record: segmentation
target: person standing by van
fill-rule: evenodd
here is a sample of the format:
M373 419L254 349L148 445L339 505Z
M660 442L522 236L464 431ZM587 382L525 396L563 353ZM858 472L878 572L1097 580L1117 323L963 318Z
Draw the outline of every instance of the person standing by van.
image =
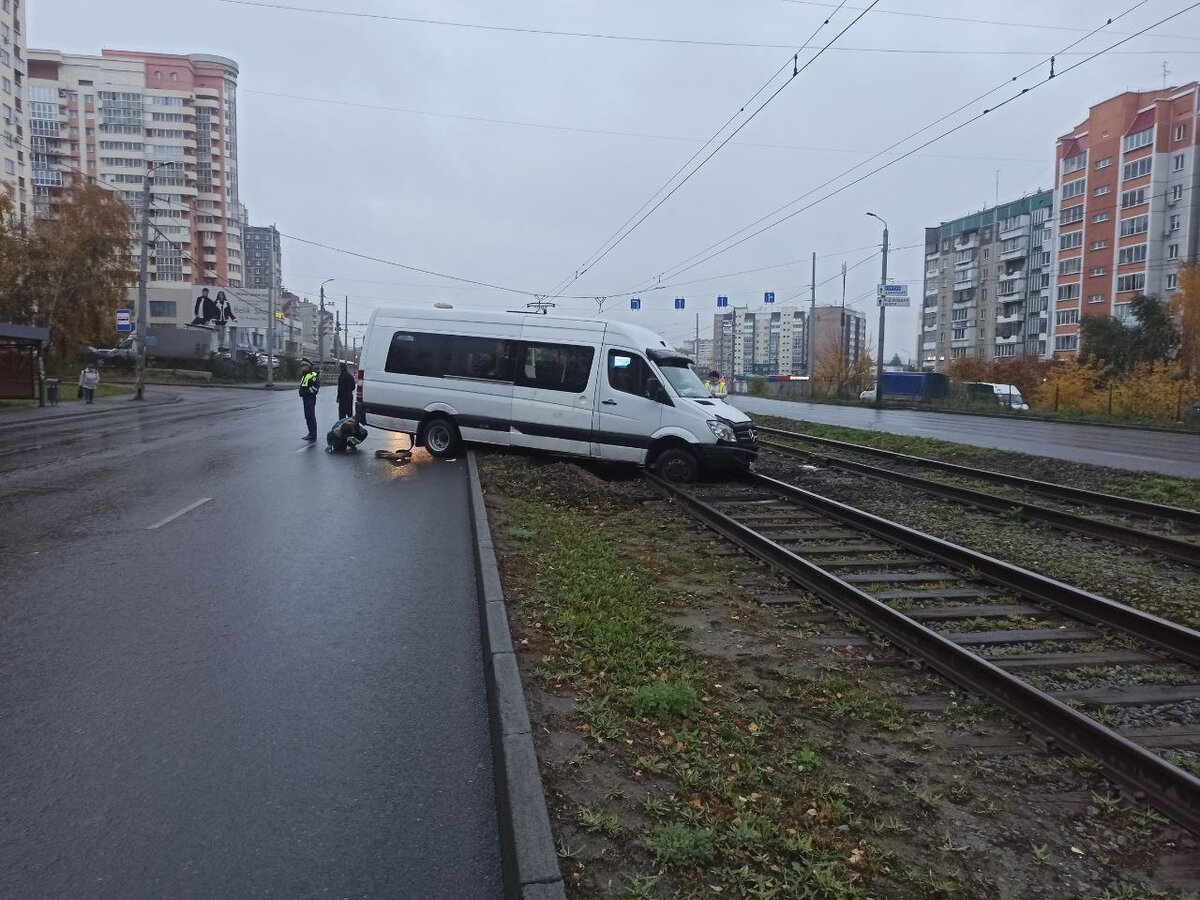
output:
M337 388L338 415L341 420L353 415L353 405L355 386L355 378L350 372L346 363L341 362Z
M315 407L320 384L317 373L313 370L311 361L304 357L301 361L300 368L301 376L299 390L299 394L302 400L305 419L308 431L303 440L313 442L317 441L317 425Z
M85 404L91 405L94 401L94 394L100 380L100 375L98 370L89 365L81 371L79 378L80 399L84 400Z

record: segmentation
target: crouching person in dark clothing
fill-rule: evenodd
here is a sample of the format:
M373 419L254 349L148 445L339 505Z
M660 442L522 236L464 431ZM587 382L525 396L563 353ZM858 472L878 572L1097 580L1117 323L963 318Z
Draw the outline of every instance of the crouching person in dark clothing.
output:
M327 453L353 451L368 436L368 432L352 417L347 417L339 420L327 434Z

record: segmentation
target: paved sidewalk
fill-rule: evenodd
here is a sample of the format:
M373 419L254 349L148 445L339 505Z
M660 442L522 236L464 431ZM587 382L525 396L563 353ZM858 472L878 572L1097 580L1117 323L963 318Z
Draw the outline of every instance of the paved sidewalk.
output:
M73 391L68 399L63 396L58 405L0 408L0 426L16 425L26 423L42 423L114 412L131 409L135 403L132 393L99 398L91 406L75 398ZM177 402L181 399L180 394L161 388L147 388L142 406L160 405Z

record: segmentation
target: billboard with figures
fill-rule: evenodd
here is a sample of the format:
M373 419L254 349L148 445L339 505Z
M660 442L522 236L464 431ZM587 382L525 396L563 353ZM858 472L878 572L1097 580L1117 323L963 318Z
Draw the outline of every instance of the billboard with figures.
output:
M269 312L268 292L264 290L234 289L215 286L194 286L192 293L192 317L188 324L193 327L201 327L217 330L228 326L266 330Z

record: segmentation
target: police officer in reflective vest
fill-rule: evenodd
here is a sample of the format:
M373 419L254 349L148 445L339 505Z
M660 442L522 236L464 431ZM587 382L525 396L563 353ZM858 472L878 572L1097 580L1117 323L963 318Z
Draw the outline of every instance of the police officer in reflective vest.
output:
M313 442L317 441L317 423L315 409L317 395L320 387L318 374L313 370L311 361L305 358L301 360L300 369L301 375L299 393L303 403L304 414L308 432L303 440Z

